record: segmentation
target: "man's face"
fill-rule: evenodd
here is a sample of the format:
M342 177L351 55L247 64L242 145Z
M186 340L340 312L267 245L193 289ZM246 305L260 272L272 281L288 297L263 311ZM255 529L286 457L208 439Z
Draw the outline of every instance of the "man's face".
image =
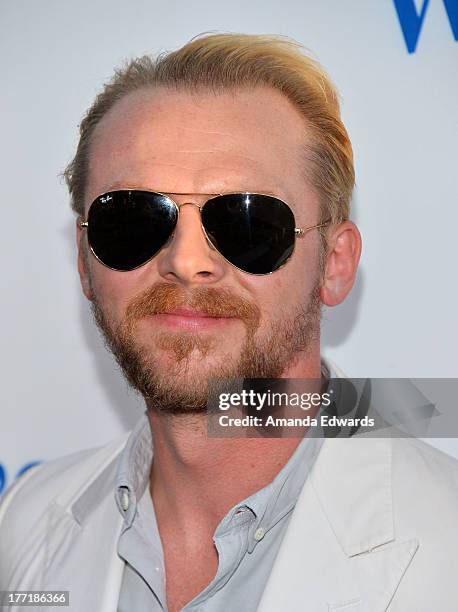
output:
M202 412L206 407L207 380L213 377L270 377L311 375L310 370L300 366L311 356L319 354L319 236L316 230L297 240L294 253L284 267L269 275L257 276L242 272L229 264L207 241L202 229L199 208L189 205L181 207L175 234L165 247L147 264L130 272L114 271L102 265L80 245L79 264L86 295L92 302L96 320L131 383L149 397L148 404L164 412ZM304 154L306 131L302 118L287 99L274 90L260 87L252 90L228 92L216 95L209 92L194 94L167 90L141 91L126 97L116 104L97 126L92 143L86 210L95 197L109 190L135 188L165 193L178 192L190 195L172 196L178 205L190 202L201 204L209 197L205 194L248 191L275 195L287 202L294 212L297 228L317 224L319 211L317 195L305 181ZM213 316L205 318L163 314L182 307L195 309Z

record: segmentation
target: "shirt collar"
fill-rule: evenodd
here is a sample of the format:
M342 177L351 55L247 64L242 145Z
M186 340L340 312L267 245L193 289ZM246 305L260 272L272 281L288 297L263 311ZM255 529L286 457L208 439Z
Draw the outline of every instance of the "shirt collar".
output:
M116 501L120 512L124 519L126 527L131 525L136 513L137 505L148 485L153 455L153 438L149 418L145 412L130 434L126 444L119 458L115 484L116 488Z
M257 544L274 525L293 509L307 477L314 463L323 442L323 438L304 437L296 448L294 452L275 478L266 486L246 499L243 503L253 511L255 518L249 539L248 551L252 552Z

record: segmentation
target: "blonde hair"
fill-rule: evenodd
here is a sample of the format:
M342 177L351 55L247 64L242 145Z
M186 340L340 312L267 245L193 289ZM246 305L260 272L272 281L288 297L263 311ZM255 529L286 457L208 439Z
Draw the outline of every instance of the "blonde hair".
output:
M300 44L287 38L278 36L235 34L210 34L195 38L176 51L162 54L155 58L147 55L134 59L116 71L87 112L80 125L80 139L75 156L63 173L71 196L72 209L79 215L84 215L84 202L90 158L91 137L98 123L121 98L140 89L162 86L190 90L208 89L218 92L226 90L267 85L277 90L289 99L304 118L304 133L308 138L304 168L305 174L319 195L321 206L321 220L329 219L336 224L348 218L354 181L353 155L350 140L341 119L337 91L320 64L306 54Z

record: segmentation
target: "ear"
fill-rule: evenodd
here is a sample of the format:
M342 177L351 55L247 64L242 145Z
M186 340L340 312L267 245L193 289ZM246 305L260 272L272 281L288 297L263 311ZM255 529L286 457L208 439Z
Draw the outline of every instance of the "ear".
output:
M92 293L88 260L88 246L86 236L86 230L83 230L80 225L80 217L76 221L76 236L78 255L78 270L83 293L88 300L92 301Z
M358 264L361 252L361 236L359 230L353 222L349 221L345 221L331 228L328 237L328 250L325 264L325 268L320 293L322 302L328 306L334 306L339 304L343 301L350 291L354 283Z

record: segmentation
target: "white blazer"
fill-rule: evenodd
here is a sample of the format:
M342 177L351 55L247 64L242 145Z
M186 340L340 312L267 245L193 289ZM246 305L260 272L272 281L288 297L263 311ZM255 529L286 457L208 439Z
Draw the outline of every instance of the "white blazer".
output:
M259 612L383 612L451 612L458 609L458 461L419 441L399 439L330 439L325 441L300 496L259 606ZM6 495L0 508L0 590L70 590L70 610L76 612L116 612L124 564L115 553L122 519L114 500L114 477L116 460L125 442L125 438L100 449L81 452L31 469ZM12 606L4 610L21 612L22 608ZM56 608L42 607L50 612Z

